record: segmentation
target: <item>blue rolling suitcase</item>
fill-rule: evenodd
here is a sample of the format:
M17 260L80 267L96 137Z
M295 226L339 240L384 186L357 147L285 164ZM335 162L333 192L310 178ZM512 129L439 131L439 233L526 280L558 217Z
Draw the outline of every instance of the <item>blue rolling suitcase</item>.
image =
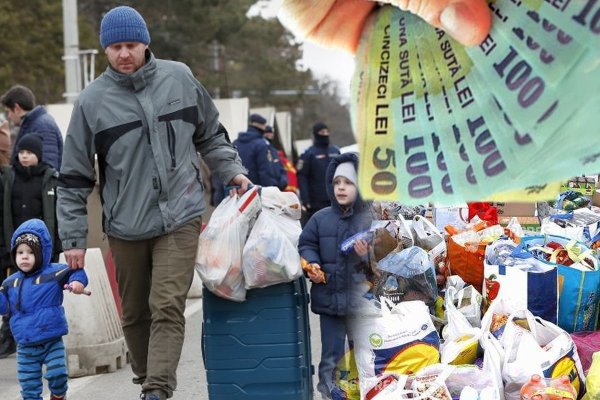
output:
M308 296L305 279L300 279L293 282L248 291L246 301L241 303L233 302L216 296L203 287L203 321L202 344L203 358L207 376L209 399L214 400L311 400L313 395L312 376L314 369L311 364L310 333L308 311Z

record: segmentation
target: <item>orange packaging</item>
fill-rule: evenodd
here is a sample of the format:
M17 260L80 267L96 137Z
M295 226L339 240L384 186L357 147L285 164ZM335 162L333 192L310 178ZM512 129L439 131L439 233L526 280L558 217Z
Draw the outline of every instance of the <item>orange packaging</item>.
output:
M315 268L315 264L311 263L310 263L305 259L301 257L301 265L302 269L308 273L315 274L316 274L322 278L322 283L325 284L326 282L325 276L323 271L320 269Z
M577 393L568 376L564 375L559 377L555 378L550 381L550 387L546 388L547 400L575 400L577 397Z
M542 378L538 375L533 375L528 383L523 386L520 392L520 396L521 400L573 400L577 399L577 393L574 387L571 383L568 376L564 375L553 379L546 379Z
M522 388L520 392L520 400L548 400L544 393L546 386L545 382L540 375L535 374L531 377L530 381L525 384Z

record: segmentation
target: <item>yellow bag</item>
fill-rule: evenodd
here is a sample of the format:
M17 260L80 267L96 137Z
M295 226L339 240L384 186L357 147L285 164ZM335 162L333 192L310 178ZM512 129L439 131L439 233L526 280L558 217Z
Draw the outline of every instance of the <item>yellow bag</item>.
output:
M600 352L595 352L592 357L592 363L589 370L586 378L586 382L587 392L582 400L589 400L596 399L600 398Z

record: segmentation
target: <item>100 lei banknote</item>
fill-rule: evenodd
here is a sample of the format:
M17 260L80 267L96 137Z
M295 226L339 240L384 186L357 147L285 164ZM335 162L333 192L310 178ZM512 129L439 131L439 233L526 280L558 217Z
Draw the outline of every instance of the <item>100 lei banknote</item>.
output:
M436 30L410 14L390 6L382 7L367 20L356 55L356 69L352 86L352 118L361 153L359 173L360 191L365 198L398 200L412 204L428 202L447 203L497 198L505 200L534 201L553 197L560 189L560 181L575 175L597 173L600 169L600 150L595 145L600 129L600 54L599 39L600 1L563 1L562 11L553 3L531 0L496 0L490 4L494 16L492 31L479 47L465 48L440 30Z

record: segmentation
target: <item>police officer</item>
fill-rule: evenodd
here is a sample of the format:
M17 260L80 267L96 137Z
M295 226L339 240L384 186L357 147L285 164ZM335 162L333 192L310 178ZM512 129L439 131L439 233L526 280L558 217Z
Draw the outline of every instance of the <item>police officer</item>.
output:
M330 134L328 127L322 122L317 122L313 127L313 146L309 147L301 156L297 164L298 177L303 210L306 215L303 220L307 221L315 212L330 205L329 198L326 191L326 171L331 159L341 153L338 147L330 144L329 136Z
M273 126L267 125L264 131L264 138L267 140L269 152L270 154L269 159L271 163L271 169L276 186L282 191L286 188L288 184L288 180L287 173L283 164L279 156L277 148L273 145L274 133Z
M278 186L278 182L274 177L272 158L269 148L269 143L263 136L267 123L266 119L262 116L258 114L252 114L249 119L249 125L247 131L240 134L233 144L236 146L244 167L248 170L248 177L254 183L263 186Z

